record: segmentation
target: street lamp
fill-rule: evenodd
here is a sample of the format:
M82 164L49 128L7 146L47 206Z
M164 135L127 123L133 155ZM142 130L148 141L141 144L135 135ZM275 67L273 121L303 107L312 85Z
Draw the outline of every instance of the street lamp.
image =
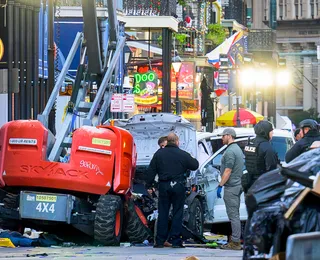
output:
M240 71L240 84L244 87L248 87L248 88L253 86L254 85L256 81L255 76L255 72L253 68L245 68Z
M276 85L281 87L285 87L289 85L290 85L291 79L291 75L290 71L286 70L279 70L278 72L277 70L276 77Z
M176 108L176 113L177 115L181 115L182 111L181 107L181 103L179 99L179 90L178 86L179 80L179 74L182 64L182 62L179 56L175 56L173 59L172 65L175 72L176 80L176 96L175 100Z

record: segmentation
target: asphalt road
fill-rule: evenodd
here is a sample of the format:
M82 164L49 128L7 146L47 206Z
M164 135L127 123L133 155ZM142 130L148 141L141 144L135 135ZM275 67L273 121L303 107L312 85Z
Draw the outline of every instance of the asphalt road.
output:
M197 256L200 260L205 259L239 260L242 259L242 251L233 251L217 249L193 248L174 249L168 248L155 249L149 246L141 247L136 247L80 247L68 248L62 247L40 248L0 248L0 259L57 259L68 259L73 258L80 259L89 258L93 260L100 259L127 260L170 260L182 260L189 256Z

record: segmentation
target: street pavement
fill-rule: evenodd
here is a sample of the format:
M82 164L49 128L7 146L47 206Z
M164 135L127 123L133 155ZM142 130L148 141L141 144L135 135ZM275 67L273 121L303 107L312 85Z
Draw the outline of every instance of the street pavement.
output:
M31 259L56 259L66 259L75 258L79 259L90 258L93 260L100 259L127 260L161 260L182 260L189 256L197 256L200 260L207 259L239 260L242 259L242 251L236 251L216 249L196 248L186 248L180 249L166 248L156 249L148 246L140 247L133 247L77 247L71 248L61 247L39 248L0 248L0 259Z

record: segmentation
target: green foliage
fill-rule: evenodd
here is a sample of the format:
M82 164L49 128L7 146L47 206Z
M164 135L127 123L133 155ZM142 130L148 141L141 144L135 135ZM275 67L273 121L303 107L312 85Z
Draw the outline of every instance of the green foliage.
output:
M226 33L225 29L220 25L222 24L209 24L208 27L208 34L206 35L206 39L211 40L215 46L217 46L221 44L226 38Z
M177 3L182 6L186 6L186 4L187 0L177 0Z
M157 39L158 45L161 46L162 46L162 36L160 35Z
M187 40L188 35L183 33L173 33L172 38L176 38L176 45L180 45L180 46L185 44L186 42L186 38ZM160 35L157 39L158 45L162 46L162 36Z
M187 34L179 33L174 33L172 37L175 38L176 38L177 43L175 44L179 44L182 45L186 43L186 39L188 36Z
M319 114L315 108L312 108L306 111L294 111L290 116L291 121L298 127L300 122L305 119L313 119L317 121L318 122L320 122Z

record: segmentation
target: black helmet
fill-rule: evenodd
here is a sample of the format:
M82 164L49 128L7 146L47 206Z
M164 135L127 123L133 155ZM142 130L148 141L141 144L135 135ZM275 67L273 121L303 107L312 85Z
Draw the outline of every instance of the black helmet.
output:
M318 130L318 126L319 126L317 122L318 121L316 121L312 119L306 119L302 121L301 121L299 125L300 128L309 127L311 131L312 130Z
M269 140L269 133L273 130L273 126L271 122L267 121L260 121L254 126L254 130L256 135L259 136L266 138Z

